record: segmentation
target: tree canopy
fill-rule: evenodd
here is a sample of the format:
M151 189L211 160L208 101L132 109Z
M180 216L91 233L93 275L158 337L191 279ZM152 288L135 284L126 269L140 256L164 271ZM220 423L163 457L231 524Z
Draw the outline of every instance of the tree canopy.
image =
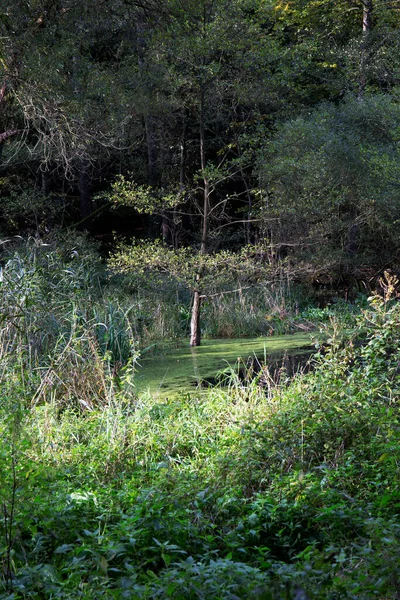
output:
M100 5L92 0L38 0L34 2L4 2L0 10L0 137L2 185L0 202L5 228L19 231L33 227L26 201L30 189L41 199L42 228L78 223L98 234L110 234L114 227L126 236L149 239L149 253L157 237L162 239L166 251L199 253L203 257L226 251L239 255L248 244L264 244L264 267L283 260L312 279L315 273L332 269L339 275L367 268L379 269L397 264L398 174L398 86L400 71L400 4L395 0L292 0L234 0L110 0ZM199 290L204 271L195 268ZM62 218L55 215L62 204Z

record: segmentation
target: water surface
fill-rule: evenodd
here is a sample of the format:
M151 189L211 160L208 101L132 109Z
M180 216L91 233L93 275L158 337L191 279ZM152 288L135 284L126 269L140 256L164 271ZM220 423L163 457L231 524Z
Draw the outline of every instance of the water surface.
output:
M295 353L303 349L311 349L311 339L309 334L298 333L290 335L261 338L231 339L220 339L204 340L200 347L191 348L187 344L166 350L159 354L151 357L145 354L139 362L135 377L136 387L139 392L148 391L153 394L165 395L184 390L193 389L193 385L200 385L202 381L213 380L218 372L230 365L235 366L239 358L244 362L250 357L257 357L263 359L264 357Z

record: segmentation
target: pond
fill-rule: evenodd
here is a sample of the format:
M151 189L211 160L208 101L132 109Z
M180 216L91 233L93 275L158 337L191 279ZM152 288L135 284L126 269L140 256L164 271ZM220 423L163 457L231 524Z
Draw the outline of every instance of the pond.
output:
M161 353L153 356L145 355L140 359L135 376L136 387L139 393L147 391L163 396L184 390L192 389L196 386L215 381L217 374L230 365L234 367L238 365L238 358L243 366L248 360L255 357L262 361L269 359L276 362L285 355L293 355L305 353L306 358L310 354L312 347L310 334L298 333L296 334L264 338L234 339L216 339L204 340L201 346L192 348L188 345L168 348Z

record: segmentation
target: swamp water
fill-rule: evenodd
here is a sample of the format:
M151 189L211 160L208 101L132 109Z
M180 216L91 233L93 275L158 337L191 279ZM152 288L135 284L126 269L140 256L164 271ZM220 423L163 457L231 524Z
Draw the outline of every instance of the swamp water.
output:
M210 384L218 380L218 374L229 366L235 369L257 359L261 363L276 365L282 364L283 357L288 357L289 361L283 363L285 367L300 366L305 363L312 350L310 334L298 333L296 334L266 338L232 339L219 339L203 340L201 347L192 348L187 345L175 348L168 348L161 353L151 356L145 355L140 359L135 376L136 387L139 393L148 391L152 394L166 395L193 390L193 387Z

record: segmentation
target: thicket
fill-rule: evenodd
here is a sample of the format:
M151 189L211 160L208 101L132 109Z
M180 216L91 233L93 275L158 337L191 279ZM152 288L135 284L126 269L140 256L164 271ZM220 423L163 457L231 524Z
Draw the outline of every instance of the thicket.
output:
M14 1L0 7L0 212L2 232L0 266L0 596L8 600L64 598L225 598L397 598L399 586L399 310L395 278L382 281L382 294L353 310L344 302L326 306L331 297L369 286L385 267L398 268L398 154L399 12L390 0L309 1L209 0L110 0L98 11L98 2L67 0ZM324 322L330 337L309 374L273 387L266 365L253 380L233 372L223 386L183 393L171 400L136 395L135 370L140 353L157 343L188 335L192 293L203 335L236 337L284 333ZM124 235L126 252L113 257L127 268L113 274L87 239L64 228L72 224L93 230L109 251L114 227ZM322 307L306 304L313 285ZM139 246L144 250L137 261L127 262ZM181 256L180 269L166 269ZM19 234L32 236L26 244Z
M2 265L1 380L0 423L2 443L0 451L1 504L0 541L1 578L0 597L10 600L64 598L271 598L397 598L399 583L400 526L399 451L399 343L400 307L396 295L396 280L389 276L382 284L383 295L374 294L362 312L347 315L345 328L331 321L326 349L314 358L311 373L274 388L260 385L268 370L247 383L233 373L228 386L182 393L171 400L135 395L134 364L137 356L126 311L109 307L105 271L88 251L79 250L79 238L56 249L36 242L10 253Z
M398 154L399 12L392 0L295 0L286 3L279 0L139 0L109 0L101 13L95 1L87 0L79 5L73 0L14 1L0 6L0 214L3 234L42 233L77 222L111 244L113 228L128 240L149 239L148 254L152 253L154 239L161 237L171 250L193 250L212 257L220 251L239 253L247 245L262 242L270 269L283 268L287 275L309 283L324 280L348 290L361 280L367 283L385 267L398 268ZM209 293L204 287L192 290L194 297ZM201 283L201 268L195 274Z

